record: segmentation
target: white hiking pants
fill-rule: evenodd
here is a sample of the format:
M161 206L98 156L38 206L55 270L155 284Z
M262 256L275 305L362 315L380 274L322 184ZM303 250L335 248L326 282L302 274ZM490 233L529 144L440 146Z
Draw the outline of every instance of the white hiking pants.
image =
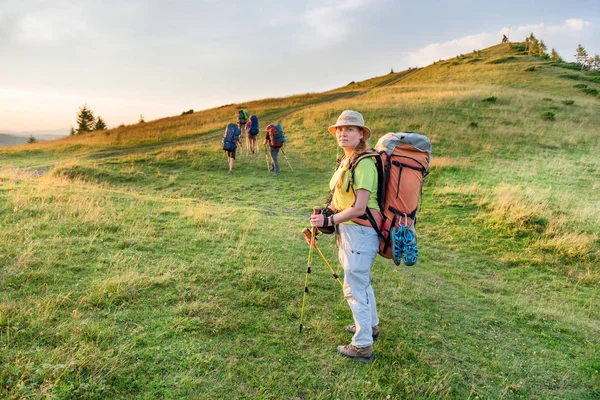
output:
M366 347L372 345L372 327L377 326L379 322L376 308L376 304L370 276L371 268L379 247L379 241L376 231L372 228L359 225L338 224L339 240L338 258L344 270L344 277L343 292L353 314L354 324L356 328L351 344L357 347Z

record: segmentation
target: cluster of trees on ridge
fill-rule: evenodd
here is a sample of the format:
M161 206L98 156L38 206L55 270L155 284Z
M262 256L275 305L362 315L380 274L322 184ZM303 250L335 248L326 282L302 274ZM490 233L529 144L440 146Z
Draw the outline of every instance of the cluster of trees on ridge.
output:
M93 111L86 106L88 105L83 105L85 106L80 107L77 113L77 130L71 126L70 131L71 136L88 132L106 130L107 128L105 121L100 116L94 117ZM145 123L144 117L141 113L139 118L138 123ZM124 127L124 124L119 125Z
M538 40L532 32L525 40L525 50L527 51L528 55L539 56L543 58L558 62L565 62L554 48L552 48L550 53L547 53L547 47L542 39ZM600 71L600 55L596 54L593 57L588 55L587 50L579 43L575 55L576 63L583 70L587 69L592 70Z
M107 128L106 124L103 119L99 115L96 119L91 109L90 109L85 105L80 107L77 115L77 129L74 129L71 125L70 131L70 135L80 134L88 132L105 130Z

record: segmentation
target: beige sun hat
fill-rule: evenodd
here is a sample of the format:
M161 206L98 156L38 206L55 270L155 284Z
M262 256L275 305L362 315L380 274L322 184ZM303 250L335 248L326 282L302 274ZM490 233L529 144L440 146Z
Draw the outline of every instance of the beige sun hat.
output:
M368 127L364 125L364 120L362 114L356 111L350 110L344 110L340 115L337 120L336 124L329 127L328 129L331 134L334 135L336 134L336 128L340 126L355 126L363 128L364 132L364 141L368 140L371 135L371 131Z

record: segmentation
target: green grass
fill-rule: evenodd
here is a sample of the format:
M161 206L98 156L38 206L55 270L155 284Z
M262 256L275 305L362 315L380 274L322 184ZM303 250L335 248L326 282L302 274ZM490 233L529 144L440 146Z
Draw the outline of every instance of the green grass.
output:
M565 71L548 67L544 59L519 55L519 44L496 46L422 68L377 77L328 92L233 105L51 142L0 150L0 398L350 398L433 399L456 398L549 398L592 399L600 397L600 196L600 153L598 101L559 76ZM434 153L430 176L426 179L418 227L420 260L414 268L395 267L391 261L377 258L373 277L383 334L375 346L376 360L367 366L336 355L335 346L350 341L343 329L352 319L339 288L320 258L314 258L302 335L298 328L308 249L301 236L313 205L323 205L338 149L326 128L347 108L361 111L376 137L390 131L416 130L432 138ZM266 173L265 155L239 155L234 175L229 176L219 146L220 136L240 105L258 115L262 126L281 121L288 139L286 154L295 171L281 158L282 174L276 178ZM333 237L318 243L337 270ZM543 120L542 113L553 113L555 121ZM537 65L535 75L524 70Z

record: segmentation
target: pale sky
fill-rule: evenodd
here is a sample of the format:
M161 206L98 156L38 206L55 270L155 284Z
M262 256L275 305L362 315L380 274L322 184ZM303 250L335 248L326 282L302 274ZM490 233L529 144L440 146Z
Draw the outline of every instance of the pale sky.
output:
M78 108L85 104L104 119L109 127L137 122L142 113L146 121L179 114L189 109L199 110L237 102L333 89L357 81L417 66L422 67L436 61L498 44L503 34L510 32L511 41L521 41L532 32L568 61L574 61L575 49L580 42L592 55L600 53L600 0L504 0L500 1L438 0L434 1L376 0L278 0L169 0L0 0L0 132L67 128L74 126Z

